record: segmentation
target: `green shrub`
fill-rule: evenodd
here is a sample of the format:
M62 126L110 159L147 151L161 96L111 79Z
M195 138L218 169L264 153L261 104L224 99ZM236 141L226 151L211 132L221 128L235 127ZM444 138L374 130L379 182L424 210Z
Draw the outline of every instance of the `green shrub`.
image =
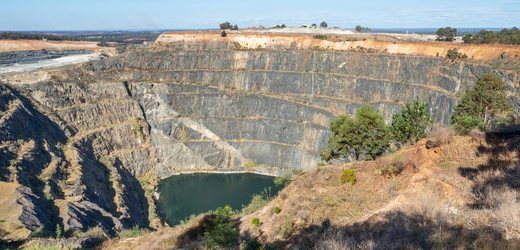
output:
M447 55L448 58L453 60L456 59L463 58L461 59L466 59L468 58L467 54L463 54L458 52L456 48L452 50L450 49L448 50Z
M57 224L56 227L56 232L55 230L56 238L56 239L60 239L62 235L62 230L59 224Z
M294 231L295 224L290 217L284 217L286 218L282 219L281 224L279 225L278 236L279 234L282 238L286 239L292 235Z
M290 183L292 179L292 175L289 173L285 173L275 178L274 183L278 186L285 186Z
M120 237L127 238L135 238L144 235L146 231L145 230L140 228L139 225L135 224L132 228L133 229L125 230L121 231L120 236Z
M346 169L341 176L341 183L343 184L347 182L353 184L351 185L355 184L355 171L350 169Z
M198 215L193 214L188 217L187 217L184 219L179 220L179 224L182 225L188 225L192 223L195 218L196 220L197 216Z
M427 136L427 129L433 125L433 121L430 116L426 110L428 103L419 101L418 95L413 101L412 105L408 101L402 109L400 113L397 113L392 116L392 123L390 127L390 130L395 141L398 146L406 143L410 141L414 143Z
M49 200L53 200L53 195L49 193L46 193L45 196L46 199Z
M275 214L279 214L281 210L280 207L279 208L278 206L274 208L274 212Z
M36 231L34 231L29 234L29 238L45 238L49 236L49 234L43 227L39 227Z
M242 208L242 212L245 216L254 212L268 204L268 202L272 200L271 193L271 188L269 187L270 188L265 188L263 192L260 194L253 195L253 197L250 203Z
M246 241L246 246L245 244L244 250L264 250L263 245L256 237L252 239Z
M478 128L484 130L490 121L496 116L507 116L511 121L513 111L510 99L508 99L505 92L507 85L499 78L493 74L489 73L488 74L484 74L477 80L473 89L467 89L465 94L455 108L451 120L451 122L456 129L466 132L473 128Z
M226 37L227 35L225 31L222 31L221 33L221 37Z
M105 239L109 237L102 227L98 225L98 226L91 228L89 228L86 232L78 231L71 232L71 237L82 238L92 238Z
M209 248L218 248L218 246L223 247L234 241L238 237L239 233L236 228L233 228L234 224L231 219L233 214L232 210L230 206L225 206L224 208L220 207L216 209L216 216L212 223L206 230L205 235L208 238L204 241L204 245Z
M398 154L397 154L392 157L392 161L391 163L387 165L383 165L379 167L379 170L381 174L391 175L400 173L403 169L405 165L402 158L402 155Z
M483 131L487 130L486 129L486 126L483 121L479 118L474 116L464 115L463 115L458 118L457 123L454 124L455 129L465 134L469 131L475 128L477 128Z
M320 34L314 36L315 39L327 40L327 36L323 35L318 35Z
M333 158L339 158L340 155L354 155L355 160L359 160L363 154L366 159L370 160L384 153L389 148L390 134L388 127L385 123L384 118L377 110L368 105L364 105L357 110L355 119L350 118L348 115L344 114L330 122L330 127L333 133L328 139L328 145L329 149L320 152L323 161L328 161Z
M326 165L326 163L324 162L318 162L317 167L321 167ZM321 151L324 152L326 151ZM330 152L329 150L328 152ZM320 153L321 155L321 152Z
M259 225L259 218L253 218L252 223L251 221L252 225L257 226Z
M292 169L292 175L295 176L302 175L304 173L303 169L299 168L295 169Z

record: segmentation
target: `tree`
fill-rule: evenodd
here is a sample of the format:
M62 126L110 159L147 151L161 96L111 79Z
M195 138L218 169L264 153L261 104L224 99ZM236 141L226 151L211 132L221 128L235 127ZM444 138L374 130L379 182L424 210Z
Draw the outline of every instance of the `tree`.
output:
M321 21L320 27L325 28L329 27L328 26L326 22L324 20L322 23Z
M467 34L461 39L466 43L486 44L490 43L513 44L520 44L520 33L518 28L514 27L509 30L507 29L503 29L499 32L497 32L486 30L481 30L474 36L471 34Z
M232 30L238 30L238 27L236 23L234 26L229 23L230 22L224 22L226 23L221 23L220 25L220 29L223 30L227 29Z
M221 34L222 37L226 37L227 35L225 31L222 31Z
M314 23L313 22L312 27L316 27L318 26Z
M363 27L359 25L358 24L355 28L356 31L362 33L364 33L371 32L371 29L367 27Z
M360 156L364 155L366 159L372 159L386 151L389 145L390 137L388 128L384 121L384 119L377 109L374 109L368 105L364 105L356 111L356 119L349 118L345 113L331 122L330 127L333 133L328 139L328 145L329 149L319 152L323 160L328 161L333 158L338 158L342 155L349 155L353 154L356 160L360 160Z
M221 30L230 29L232 28L231 24L228 22L224 22L226 23L222 23L221 22L220 27Z
M448 41L452 42L457 33L457 29L455 28L448 27L450 26L443 28L442 27L437 30L436 33L438 36L438 40L447 41Z
M473 89L468 89L457 106L456 107L451 119L451 123L460 130L465 131L475 128L485 128L495 115L506 115L511 117L513 112L510 100L506 96L505 90L507 86L502 80L493 74L487 73L478 78ZM476 122L477 118L481 123Z
M453 60L461 58L463 59L467 59L468 58L467 54L463 54L459 52L458 52L457 48L453 48L455 49L449 49L447 53L447 56L448 58Z
M232 220L233 211L230 206L225 206L224 208L220 207L216 209L216 216L211 225L206 228L205 234L209 239L204 243L207 247L214 248L222 247L234 241L239 234L236 228L233 228L234 224Z
M392 124L390 130L395 141L399 144L404 144L410 141L414 142L414 143L427 136L426 132L429 127L434 123L430 116L426 110L428 103L419 101L418 95L411 104L407 101L406 105L402 108L401 112L392 116Z
M462 41L466 44L468 44L475 43L475 39L474 39L472 34L467 34L462 37Z

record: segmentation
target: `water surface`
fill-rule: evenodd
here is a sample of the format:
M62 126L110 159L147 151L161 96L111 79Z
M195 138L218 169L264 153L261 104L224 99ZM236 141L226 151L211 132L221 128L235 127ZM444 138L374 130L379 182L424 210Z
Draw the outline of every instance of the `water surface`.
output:
M184 219L192 214L198 214L229 205L231 206L233 210L242 209L242 205L247 205L251 200L251 196L255 194L259 194L266 188L271 187L271 192L272 196L276 195L281 188L276 186L273 181L274 177L260 175L248 173L242 174L190 174L174 176L161 181L158 186L158 191L160 192L159 207L166 220L171 225L178 225L179 221Z

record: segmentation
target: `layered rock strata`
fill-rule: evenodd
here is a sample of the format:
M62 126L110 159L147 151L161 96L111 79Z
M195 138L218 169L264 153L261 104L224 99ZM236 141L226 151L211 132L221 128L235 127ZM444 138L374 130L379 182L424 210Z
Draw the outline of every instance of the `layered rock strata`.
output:
M176 174L196 171L205 172L249 171L275 175L297 168L308 170L316 167L320 159L319 152L327 147L330 121L342 113L354 115L357 108L365 104L378 108L388 121L406 102L417 96L429 103L428 110L437 124L447 125L460 96L484 73L495 73L508 84L508 94L516 111L520 111L518 94L519 78L515 73L498 71L486 66L431 58L346 51L306 50L284 46L268 49L248 49L239 44L220 40L173 43L166 47L158 46L151 49L130 51L122 55L51 73L58 79L62 76L81 78L84 82L68 80L19 86L0 85L0 195L13 199L0 199L0 206L11 208L6 212L0 212L1 229L8 231L12 238L22 237L41 228L53 233L56 224L61 224L66 231L84 231L97 226L112 234L135 225L154 226L160 224L156 211L154 187L160 179Z

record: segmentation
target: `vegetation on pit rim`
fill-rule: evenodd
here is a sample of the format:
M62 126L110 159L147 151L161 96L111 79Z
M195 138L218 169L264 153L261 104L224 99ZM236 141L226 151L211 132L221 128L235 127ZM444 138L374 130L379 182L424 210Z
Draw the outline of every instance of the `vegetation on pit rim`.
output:
M422 103L417 95L411 104L408 101L402 109L400 113L397 113L392 116L392 121L390 129L393 138L398 146L410 142L414 143L427 136L427 131L434 123L426 109L428 105L427 101Z
M225 246L231 243L237 238L239 234L238 230L234 227L234 223L231 219L233 214L232 210L230 206L225 206L224 208L220 207L216 209L216 216L212 223L206 230L204 234L206 238L204 241L204 246L210 249L217 249Z
M457 30L456 28L452 28L448 26L449 27L442 28L442 27L437 30L436 33L438 37L437 40L444 41L452 42L457 35Z
M341 176L341 183L343 184L348 182L349 183L353 185L355 184L355 175L356 175L354 170L348 169L346 170L344 170L343 174Z
M355 28L356 31L362 33L368 33L372 31L371 29L367 27L363 27L359 25L358 24Z
M251 214L256 211L268 204L272 199L273 198L271 194L271 188L269 187L270 188L266 188L259 194L253 195L250 203L242 208L242 213L243 215L247 215Z
M238 30L238 27L236 23L233 27L229 22L225 22L220 24L220 29L223 30L229 29L230 30Z
M493 43L508 44L513 44L520 45L520 30L516 27L514 27L509 30L505 28L498 32L487 30L483 30L479 31L476 35L468 34L462 37L463 42L469 44L489 44Z
M505 83L499 78L493 74L488 73L479 77L475 84L474 89L468 89L456 107L451 119L451 122L457 130L466 133L470 130L476 128L482 130L486 130L486 127L490 125L498 126L513 122L513 112L511 102L506 96L505 91L507 87ZM499 119L494 119L496 115Z
M368 105L364 105L356 111L356 118L353 119L344 114L330 122L330 128L333 134L328 139L328 145L329 149L320 152L322 159L327 162L334 158L338 158L341 156L346 156L353 155L355 160L360 160L362 155L366 159L371 160L381 155L389 148L390 136L389 130L384 121L384 117L375 109Z
M251 221L252 225L257 226L259 225L259 218L253 218L252 223Z

